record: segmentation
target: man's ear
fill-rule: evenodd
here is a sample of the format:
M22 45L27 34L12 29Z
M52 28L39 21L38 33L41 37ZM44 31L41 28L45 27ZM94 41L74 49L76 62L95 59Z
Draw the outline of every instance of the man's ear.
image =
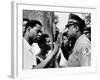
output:
M28 32L30 32L31 27L30 26L25 30Z
M75 25L76 30L78 33L79 29L78 25Z

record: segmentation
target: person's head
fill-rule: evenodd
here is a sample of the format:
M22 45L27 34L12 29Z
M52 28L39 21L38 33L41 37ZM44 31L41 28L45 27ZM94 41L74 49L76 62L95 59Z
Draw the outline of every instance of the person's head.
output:
M23 21L23 35L25 31L25 27L27 23L29 20L30 19L24 18Z
M84 29L84 33L90 41L91 39L91 27L85 27Z
M26 24L25 31L25 35L27 35L30 40L31 38L31 41L36 41L40 36L42 32L41 30L42 26L42 24L37 20L31 20Z
M68 28L67 34L69 38L77 38L77 36L83 34L84 27L86 26L85 23L85 21L83 20L78 16L74 14L70 14L69 16L68 23L66 26L66 28Z
M40 36L39 43L38 41L39 47L43 50L47 50L47 51L51 49L51 43L50 38L48 34L43 34Z

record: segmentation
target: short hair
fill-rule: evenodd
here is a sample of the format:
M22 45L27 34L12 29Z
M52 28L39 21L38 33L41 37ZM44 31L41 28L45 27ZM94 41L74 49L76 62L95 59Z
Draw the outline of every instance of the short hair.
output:
M36 24L39 24L42 28L42 25L40 21L36 20L32 20L28 21L28 22L25 27L25 31L26 33L26 29L30 26L32 28L36 26Z
M71 13L69 16L69 19L75 20L70 22L71 21L69 21L67 26L65 27L67 27L73 24L78 25L79 26L79 30L83 33L84 29L86 26L85 21L78 16L74 14Z

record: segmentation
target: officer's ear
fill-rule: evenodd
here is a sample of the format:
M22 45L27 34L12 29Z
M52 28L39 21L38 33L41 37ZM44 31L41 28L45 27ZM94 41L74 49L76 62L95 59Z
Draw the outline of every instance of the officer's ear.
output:
M76 32L80 31L79 30L79 26L77 25L75 25Z

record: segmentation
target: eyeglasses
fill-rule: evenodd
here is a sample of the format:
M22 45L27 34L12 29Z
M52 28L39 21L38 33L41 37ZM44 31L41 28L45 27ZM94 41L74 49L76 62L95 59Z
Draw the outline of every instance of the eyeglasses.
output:
M78 25L78 23L68 23L68 25L66 25L66 28L68 28L73 25Z

